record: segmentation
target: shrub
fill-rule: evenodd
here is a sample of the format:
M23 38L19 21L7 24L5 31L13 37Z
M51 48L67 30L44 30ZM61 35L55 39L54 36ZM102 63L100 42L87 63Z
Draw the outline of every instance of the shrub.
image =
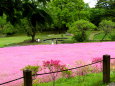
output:
M112 34L110 37L111 40L114 41L115 41L115 34Z
M75 41L82 42L88 39L87 38L86 34L83 34L86 36L82 37L82 33L78 33L74 35L73 38Z
M103 41L105 37L114 29L115 25L115 23L110 20L102 20L99 24L99 29L102 30L103 30L104 34L103 38L102 39Z
M69 32L73 34L74 34L74 39L76 39L76 40L81 42L85 40L86 40L87 36L86 38L86 32L87 30L91 30L96 28L96 26L90 22L85 20L79 20L75 22L69 27L68 33Z
M22 69L20 70L31 70L33 75L36 75L38 71L42 70L41 69L40 66L36 66L28 65L26 66ZM36 76L34 76L33 79L36 79Z
M77 75L78 75L82 76L92 72L93 69L92 66L87 66L85 67L84 67L77 69L77 73L76 71ZM77 67L85 65L86 63L82 61L76 61L76 63Z
M48 72L53 72L60 71L65 69L66 65L64 65L60 64L60 60L52 60L48 61L43 61L43 66L46 70L46 68L50 71ZM59 72L55 73L51 73L51 77L53 81L53 86L55 86L55 81L57 76Z
M4 35L5 34L8 36L14 35L17 31L17 29L15 29L10 23L8 23L5 25L4 26L2 31Z
M67 78L71 78L72 76L72 71L68 70L67 71L63 71L62 74L63 77ZM66 69L67 69L67 68L66 67Z

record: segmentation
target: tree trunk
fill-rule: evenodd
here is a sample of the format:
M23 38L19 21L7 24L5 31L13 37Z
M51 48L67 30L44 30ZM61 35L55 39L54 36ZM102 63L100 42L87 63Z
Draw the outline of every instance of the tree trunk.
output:
M31 39L32 37L31 42L35 42L35 34L31 35L31 37Z
M32 37L31 42L35 42L35 40L36 30L33 26L32 29L31 39Z

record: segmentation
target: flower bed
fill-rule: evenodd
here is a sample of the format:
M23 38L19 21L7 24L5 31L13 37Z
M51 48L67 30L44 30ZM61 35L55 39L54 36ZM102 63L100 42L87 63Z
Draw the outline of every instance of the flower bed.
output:
M22 73L21 69L28 65L42 65L42 62L45 61L51 60L51 59L55 60L59 60L63 63L61 64L67 64L72 66L73 67L75 66L75 62L79 60L81 60L85 62L86 63L91 63L92 59L96 57L101 57L105 54L107 54L111 55L112 58L115 58L115 42L102 42L98 43L82 43L70 44L66 44L48 45L34 45L28 46L12 47L0 48L0 70L1 68L0 77L0 83L1 83L14 79L21 77L23 73ZM6 84L5 86L7 86Z

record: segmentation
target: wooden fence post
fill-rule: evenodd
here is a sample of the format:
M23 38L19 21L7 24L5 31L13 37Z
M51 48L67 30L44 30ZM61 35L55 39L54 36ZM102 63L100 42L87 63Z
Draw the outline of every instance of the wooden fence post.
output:
M24 86L32 86L32 71L28 70L24 70L23 72L24 80Z
M109 83L110 81L110 55L103 55L103 83Z

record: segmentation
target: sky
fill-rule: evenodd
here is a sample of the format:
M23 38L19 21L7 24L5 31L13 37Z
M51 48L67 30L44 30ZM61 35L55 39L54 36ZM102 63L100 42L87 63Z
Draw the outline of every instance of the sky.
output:
M84 0L85 3L89 3L89 6L92 7L90 8L95 7L97 0Z

